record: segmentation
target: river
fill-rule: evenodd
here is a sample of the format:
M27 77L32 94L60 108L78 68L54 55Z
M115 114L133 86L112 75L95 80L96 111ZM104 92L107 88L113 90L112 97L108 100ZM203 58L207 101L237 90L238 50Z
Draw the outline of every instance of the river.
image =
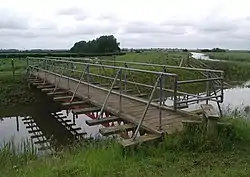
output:
M40 100L38 103L32 105L22 106L18 106L10 108L0 111L0 148L7 144L6 143L10 142L16 146L14 147L20 146L24 141L27 144L34 146L35 149L40 150L39 152L45 152L57 149L66 145L70 145L75 139L75 138L65 125L64 125L50 113L60 113L67 118L62 120L67 120L69 124L76 123L71 127L76 128L82 128L76 131L80 133L84 132L88 133L83 137L93 137L93 138L101 136L99 133L100 126L88 126L85 121L92 118L85 115L80 115L74 119L71 110L67 110L63 109L41 93L36 93L36 97Z
M225 89L224 92L224 100L222 104L221 105L224 113L231 113L232 111L235 112L236 110L239 111L244 114L248 114L250 111L249 107L250 105L250 88L248 88L250 81L248 81L240 85L233 87L235 88ZM207 55L202 53L192 52L192 57L199 60L207 60L214 61L227 62L225 61L216 59L212 59L207 56Z
M17 145L24 141L28 140L38 149L45 149L44 147L52 147L52 149L70 144L74 138L70 132L59 122L58 122L56 118L51 115L52 112L60 113L64 116L66 116L66 120L70 121L70 123L75 122L74 127L82 128L78 132L87 132L87 135L84 137L100 137L99 130L100 126L91 126L86 125L85 120L92 119L85 115L79 115L79 117L74 120L73 115L70 110L66 110L57 105L46 96L40 94L44 93L37 93L36 95L38 100L41 100L41 102L37 104L26 106L18 106L14 108L9 108L9 110L5 110L4 112L0 111L0 147L4 145L7 142L11 142ZM230 113L236 110L240 111L243 113L248 114L250 111L250 88L246 87L250 82L247 82L241 85L237 86L233 88L224 90L224 100L221 106L224 114ZM217 61L219 60L209 58L207 55L200 53L192 53L194 59L204 60ZM31 132L27 126L33 126L34 123L36 129L40 130L38 135ZM199 108L199 104L190 106L189 109L190 110ZM28 124L24 119L28 119L33 123ZM38 139L33 136L39 136L41 140L36 140ZM217 106L214 102L210 104ZM39 141L43 143L35 143Z

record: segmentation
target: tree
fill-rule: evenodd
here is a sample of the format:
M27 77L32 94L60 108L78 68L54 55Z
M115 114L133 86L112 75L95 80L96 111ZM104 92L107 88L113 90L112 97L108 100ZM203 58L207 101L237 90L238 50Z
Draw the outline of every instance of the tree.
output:
M89 42L84 41L80 41L75 43L74 45L70 50L71 52L78 53L107 53L120 52L120 48L119 47L120 43L116 41L118 40L112 35L107 35L109 36L100 36L100 37L93 40L87 41Z

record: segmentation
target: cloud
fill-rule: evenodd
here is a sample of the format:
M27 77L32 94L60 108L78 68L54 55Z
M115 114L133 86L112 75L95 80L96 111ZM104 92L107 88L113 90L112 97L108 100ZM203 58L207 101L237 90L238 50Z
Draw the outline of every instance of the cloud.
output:
M248 8L250 5L249 1L240 2L221 0L220 1L212 0L206 5L197 0L184 1L180 0L173 1L165 0L160 0L154 1L150 0L142 2L129 0L125 1L120 1L110 0L106 1L94 0L90 1L86 0L77 0L65 1L55 0L51 1L47 0L36 2L29 0L17 1L19 0L9 0L1 2L0 15L0 38L1 36L0 48L70 48L76 41L83 40L89 40L105 34L112 34L116 36L121 43L121 47L168 47L195 48L215 47L232 48L249 48L250 44L250 12ZM236 13L235 9L240 9L240 13Z
M65 8L61 9L57 12L59 16L60 15L78 15L84 12L83 11L81 8L75 7L68 7L70 8Z
M28 19L27 19L23 17L21 17L17 15L12 11L4 10L5 9L0 9L0 17L1 15L0 22L0 29L27 29L29 26Z
M178 35L182 35L186 33L186 28L181 26L168 25L164 25L149 23L142 22L139 22L135 23L131 23L127 24L124 28L124 32L127 33L135 33L142 34L146 33L147 34L165 34Z

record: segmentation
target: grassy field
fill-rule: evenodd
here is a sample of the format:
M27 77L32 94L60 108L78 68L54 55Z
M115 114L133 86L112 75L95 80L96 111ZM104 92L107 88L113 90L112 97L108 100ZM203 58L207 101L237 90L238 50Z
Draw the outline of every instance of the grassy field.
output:
M32 151L27 150L23 153L19 153L8 146L0 150L0 177L34 177L32 176L41 177L67 177L76 177L80 176L101 177L105 176L114 177L136 177L183 176L195 177L200 176L236 176L250 176L250 137L249 133L250 129L250 122L238 116L224 121L229 121L233 125L226 128L219 127L219 131L218 138L209 139L204 135L202 127L188 129L180 134L172 135L167 136L165 140L158 144L156 143L130 150L124 150L114 141L86 142L81 145L75 145L53 155L39 157ZM7 105L12 104L18 95L24 95L28 100L21 104L31 101L27 96L28 90L22 77L25 70L25 61L17 61L15 62L19 69L16 69L16 77L12 76L11 60L5 60L0 66L1 70L0 75L0 103L0 107ZM149 53L137 54L133 53L115 58L118 60L145 62L152 62L164 64L178 64L182 57L186 57L186 53L174 53L170 54L160 53ZM225 70L227 79L246 79L249 74L249 65L236 63L214 63L207 62L211 67ZM138 75L138 79L142 78L143 82L150 82L150 78L145 79L144 75ZM185 79L195 75L194 74L186 76L187 73L181 73ZM159 70L162 68L154 68L150 67L151 70ZM18 98L19 102L23 98Z
M124 177L136 177L183 176L195 177L200 176L219 176L224 177L229 176L234 177L250 175L250 138L249 134L250 126L249 121L237 118L229 120L233 126L229 128L223 128L219 129L218 138L208 140L202 132L202 128L191 128L180 134L169 136L162 142L158 144L152 144L134 149L124 150L114 141L87 142L81 145L74 146L56 154L49 156L37 157L29 151L22 154L13 153L8 147L0 150L0 176L39 177L62 177L66 176L77 177L105 177L103 176L115 177L119 176Z
M126 61L147 62L160 64L173 65L177 65L177 67L180 63L182 58L186 59L187 57L187 53L162 53L151 52L147 53L138 54L134 53L131 53L121 56L116 57L116 60L122 61ZM237 62L238 60L236 61L223 62L207 61L202 61L205 63L212 69L216 69L223 70L224 72L225 79L227 82L236 81L243 82L249 80L250 76L250 63L246 62ZM170 72L177 73L180 80L190 79L197 78L200 74L196 72L192 72L175 69L169 69L166 71ZM244 53L246 54L240 53L226 52L225 54L232 57L236 56L241 54L249 57L250 59L250 53ZM148 66L141 66L141 68L160 71L163 69L161 68L156 68ZM184 60L184 64L186 64L186 60ZM107 58L110 59L112 58Z
M250 52L239 52L231 51L233 52L229 51L231 52L214 52L206 53L210 58L224 60L232 61L245 62L250 62Z
M19 104L29 104L34 102L34 97L33 93L29 90L26 82L24 76L25 78L26 66L26 62L25 60L15 59L14 61L15 75L13 76L12 62L11 59L0 59L0 110L5 108L7 106L15 106Z

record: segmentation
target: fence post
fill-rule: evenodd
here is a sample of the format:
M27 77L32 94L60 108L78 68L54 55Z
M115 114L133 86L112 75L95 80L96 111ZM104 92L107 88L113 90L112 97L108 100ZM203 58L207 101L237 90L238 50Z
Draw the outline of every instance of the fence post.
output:
M187 58L187 66L190 66L190 58L188 53Z
M165 76L164 74L162 78L163 88L165 88L166 82L165 83L166 79L166 74ZM163 100L163 105L165 105L166 97L165 99L166 94L165 96L165 91L163 91L163 96L162 94ZM167 73L167 71L166 66L163 66L163 72L166 73Z
M177 76L174 76L174 101L173 99L174 107L175 112L177 109Z
M210 84L208 80L206 83L206 95L207 99L206 100L206 104L208 104L208 102L209 98L208 98L210 95L209 88L210 90L209 86L210 88ZM209 79L210 75L208 71L207 74L207 79Z
M90 98L90 67L88 63L87 70L87 75L88 89L88 98Z
M221 81L221 104L223 102L224 96L224 72L222 72L221 75L222 80Z
M120 73L119 85L120 89L119 98L119 112L122 112L122 89L123 91L122 86L122 71L123 71L121 68L119 75Z
M29 60L27 56L26 60L26 64L27 66L26 71L27 76L29 72Z
M127 92L127 74L125 69L124 71L124 88L126 94ZM126 64L125 62L125 66L126 68Z
M15 76L15 72L14 59L11 60L12 67L13 77Z
M133 135L132 136L133 140L135 140L139 131L140 127L141 127L142 123L143 122L146 115L149 107L153 98L155 92L157 88L159 82L162 75L162 73L157 79L154 86L150 96L149 101L148 101L146 106L144 110L138 125Z
M164 75L161 75L160 78L159 82L160 84L160 100L159 115L159 131L163 130L162 129L162 104L164 101L163 95L163 91L164 79L163 81Z

